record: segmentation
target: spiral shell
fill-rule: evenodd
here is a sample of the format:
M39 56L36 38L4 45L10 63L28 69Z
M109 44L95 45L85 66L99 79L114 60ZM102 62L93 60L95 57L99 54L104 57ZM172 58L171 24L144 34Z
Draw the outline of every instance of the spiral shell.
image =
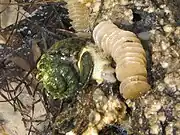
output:
M120 92L123 96L123 97L127 99L131 99L136 98L150 89L150 86L147 81L146 58L146 54L142 46L140 41L136 36L134 33L120 29L110 21L103 21L96 26L93 32L93 38L100 48L102 48L105 53L112 56L112 57L116 63L116 69L115 69L117 80L121 81L120 88Z
M77 76L77 72L70 63L68 63L62 60L57 56L53 56L48 54L43 54L39 62L38 63L37 67L40 72L37 76L38 79L43 82L44 89L45 88L48 92L49 94L53 96L53 98L59 98L67 96L74 94L75 90L79 87L78 81L79 83L79 79Z
M59 99L72 96L81 88L87 83L91 75L93 67L93 64L92 59L90 53L86 52L84 52L80 56L81 50L86 45L86 41L78 39L79 38L68 38L70 39L65 39L60 41L56 43L44 54L41 57L37 64L38 74L37 73L37 78L43 85L47 93L53 97L55 99ZM77 62L79 63L79 67L77 66Z
M88 7L84 4L81 4L83 3L76 1L78 0L67 0L67 8L69 12L69 16L72 21L71 23L73 27L76 31L77 32L85 32L89 30L89 11Z

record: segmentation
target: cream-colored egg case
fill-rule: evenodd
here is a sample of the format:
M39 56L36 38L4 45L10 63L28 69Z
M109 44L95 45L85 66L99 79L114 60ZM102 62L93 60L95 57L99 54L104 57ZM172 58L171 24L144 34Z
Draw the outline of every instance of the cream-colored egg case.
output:
M127 31L120 29L114 24L110 21L104 21L100 23L94 28L93 35L93 37L95 42L106 54L111 56L114 60L116 64L116 70L115 68L116 78L121 82L120 87L120 92L126 100L127 99L133 99L138 97L150 89L150 86L147 81L147 72L146 67L147 63L146 58L146 53L140 41L133 32Z

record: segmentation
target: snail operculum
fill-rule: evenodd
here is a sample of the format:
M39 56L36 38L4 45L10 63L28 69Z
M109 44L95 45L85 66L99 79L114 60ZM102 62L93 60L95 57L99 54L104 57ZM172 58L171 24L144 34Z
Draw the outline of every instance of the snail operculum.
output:
M94 63L93 65L93 60L91 55L90 52L86 51L84 52L82 52L82 54L78 63L79 70L80 76L80 82L84 85L86 84L91 77L93 69Z
M82 53L84 54L79 55L79 53L86 43L85 41L75 38L69 38L71 39L66 39L58 42L53 45L48 51L48 52L42 55L37 65L37 70L38 68L39 72L36 77L43 83L44 87L50 95L54 98L62 98L72 96L78 90L87 83L89 79L93 68L93 63L91 57L91 55L87 52ZM81 66L79 68L77 65L78 60ZM80 58L78 57L81 56Z

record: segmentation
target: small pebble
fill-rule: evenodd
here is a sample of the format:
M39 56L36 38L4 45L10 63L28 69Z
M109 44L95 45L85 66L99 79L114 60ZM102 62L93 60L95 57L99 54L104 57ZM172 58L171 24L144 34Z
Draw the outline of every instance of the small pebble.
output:
M158 135L160 127L159 129L159 126L156 124L155 124L152 126L151 127L150 133L153 134Z
M149 40L150 38L150 32L142 32L138 34L138 37L142 40Z
M168 68L169 64L167 62L163 61L162 63L161 61L161 66L164 68Z
M174 31L175 30L174 27L168 24L169 25L165 25L163 28L163 29L166 33L170 33Z

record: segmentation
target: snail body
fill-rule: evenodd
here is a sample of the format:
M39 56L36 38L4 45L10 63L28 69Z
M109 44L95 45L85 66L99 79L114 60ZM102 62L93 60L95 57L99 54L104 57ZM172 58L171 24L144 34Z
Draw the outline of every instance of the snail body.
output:
M83 48L83 51L87 51L88 52L91 54L94 65L92 74L92 78L94 81L95 79L97 83L100 84L104 81L109 83L113 83L116 82L116 79L114 75L114 68L111 67L111 61L106 58L107 57L103 55L102 51L93 44L89 44L89 45Z
M69 0L65 1L67 2L67 8L69 12L69 16L72 21L71 23L76 32L87 32L89 29L89 10L87 6L86 7L85 3L82 3L76 0Z
M123 96L124 98L129 99L137 98L138 97L150 89L150 86L147 81L146 58L146 54L140 41L136 36L134 33L120 29L110 21L104 21L100 23L94 28L93 35L93 37L96 43L106 54L112 56L112 57L116 64L116 70L115 68L116 78L121 82L120 87L120 92Z

